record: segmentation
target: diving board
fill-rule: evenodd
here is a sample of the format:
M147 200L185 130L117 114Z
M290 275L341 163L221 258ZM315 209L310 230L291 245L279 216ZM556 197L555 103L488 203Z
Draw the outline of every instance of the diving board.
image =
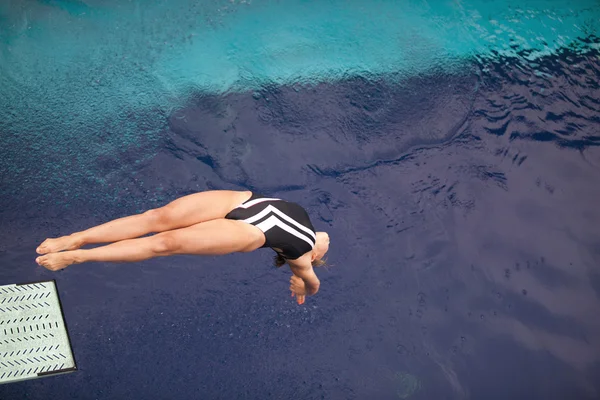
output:
M16 284L0 286L0 384L7 383L72 372L77 369L64 319L55 281L54 280L24 284Z

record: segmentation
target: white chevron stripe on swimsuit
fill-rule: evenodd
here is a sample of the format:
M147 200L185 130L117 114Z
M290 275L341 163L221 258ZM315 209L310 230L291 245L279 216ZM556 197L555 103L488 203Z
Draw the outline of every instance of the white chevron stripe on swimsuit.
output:
M246 202L237 207L240 208L244 208L246 209L262 202L269 201L281 201L281 199L275 198L259 198Z
M280 219L276 215L272 215L264 221L256 225L261 231L266 232L270 229L276 226L282 229L296 237L307 242L313 249L314 243L309 238Z
M243 221L252 224L268 215L269 213L273 213L282 218L288 223L292 224L298 228L309 234L313 239L311 246L313 246L316 241L315 233L308 228L299 223L295 220L271 205L268 205L263 211ZM306 237L302 233L298 232L299 235ZM278 219L282 223L284 222ZM300 236L294 235L300 238ZM259 224L255 226L259 226ZM262 231L265 232L265 230Z

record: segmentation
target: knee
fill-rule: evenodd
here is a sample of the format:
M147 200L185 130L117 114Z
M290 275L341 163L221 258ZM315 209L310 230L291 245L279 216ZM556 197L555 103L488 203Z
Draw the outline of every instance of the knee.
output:
M176 238L170 233L164 233L153 236L152 252L158 255L168 255L177 253L180 246Z
M168 228L170 219L170 210L165 207L160 207L162 208L152 209L144 213L144 214L148 220L151 227L151 231L158 232Z

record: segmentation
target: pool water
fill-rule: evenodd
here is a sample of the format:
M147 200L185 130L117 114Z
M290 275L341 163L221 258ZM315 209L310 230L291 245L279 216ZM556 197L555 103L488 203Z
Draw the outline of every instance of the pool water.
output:
M417 399L446 398L592 399L600 397L600 246L600 173L600 4L596 1L212 1L6 0L0 8L0 285L56 278L79 371L72 374L0 386L0 399L74 397L84 399L168 398ZM35 265L35 248L44 238L67 234L108 220L160 206L180 196L207 189L248 189L298 202L307 208L316 228L331 235L330 267L317 271L322 283L321 292L299 307L287 293L289 271L273 269L269 250L221 257L180 256L131 264L83 264L53 273Z

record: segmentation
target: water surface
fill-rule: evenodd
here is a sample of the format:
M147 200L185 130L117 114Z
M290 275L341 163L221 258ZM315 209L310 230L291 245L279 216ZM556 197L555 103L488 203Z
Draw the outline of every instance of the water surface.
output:
M74 395L81 399L167 398L429 399L434 398L592 399L599 397L600 355L600 275L599 196L599 7L596 1L445 2L333 1L171 2L49 1L4 1L0 7L0 266L0 284L57 279L79 371L73 374L1 386L0 397L41 399ZM46 237L66 234L121 216L161 206L180 196L206 189L249 189L299 202L309 210L316 228L331 233L330 267L318 271L323 289L300 307L287 294L289 271L272 269L270 251L215 257L182 256L131 264L89 263L53 273L34 265L34 248Z

